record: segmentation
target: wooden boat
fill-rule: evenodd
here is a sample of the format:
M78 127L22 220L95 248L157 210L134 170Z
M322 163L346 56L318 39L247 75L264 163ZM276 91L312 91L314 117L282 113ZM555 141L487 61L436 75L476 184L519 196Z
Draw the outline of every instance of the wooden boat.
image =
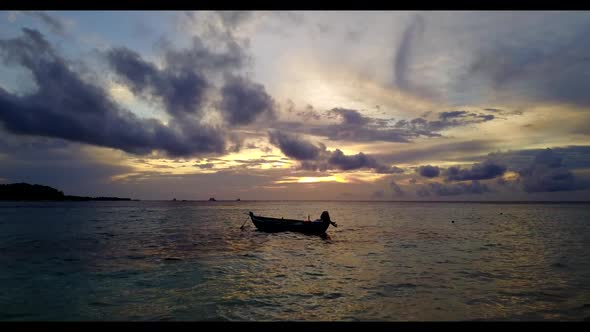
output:
M286 231L299 232L309 234L324 234L330 225L337 227L336 223L331 221L328 211L324 211L319 219L312 221L286 219L257 216L250 212L249 213L251 220L258 230L268 232L279 232Z

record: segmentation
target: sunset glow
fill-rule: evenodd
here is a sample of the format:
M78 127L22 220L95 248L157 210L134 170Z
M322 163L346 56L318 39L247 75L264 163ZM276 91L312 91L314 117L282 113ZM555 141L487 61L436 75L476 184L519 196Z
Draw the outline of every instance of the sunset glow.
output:
M35 13L3 12L0 41L0 176L3 182L29 182L49 184L80 195L99 189L110 195L129 195L143 199L165 199L182 195L187 199L203 200L212 195L223 197L247 196L253 199L308 198L311 186L319 199L440 200L575 200L590 193L590 121L588 87L587 36L590 17L586 12L220 12L96 12L91 15L68 11Z

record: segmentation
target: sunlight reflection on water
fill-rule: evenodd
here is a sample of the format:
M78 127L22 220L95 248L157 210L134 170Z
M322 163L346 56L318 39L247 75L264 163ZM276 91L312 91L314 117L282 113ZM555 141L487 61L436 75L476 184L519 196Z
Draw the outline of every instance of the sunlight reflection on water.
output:
M53 203L0 203L0 320L396 320L517 320L540 319L581 320L590 316L589 215L588 205L549 204L537 205L507 204L339 202L75 202ZM305 219L327 210L340 227L328 229L329 239L292 233L269 234L256 231L250 222L240 231L249 209L260 215Z

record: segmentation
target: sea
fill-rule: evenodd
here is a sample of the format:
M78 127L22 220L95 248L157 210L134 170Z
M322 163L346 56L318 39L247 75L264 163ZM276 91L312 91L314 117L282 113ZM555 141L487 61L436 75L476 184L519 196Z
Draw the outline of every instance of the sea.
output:
M528 203L269 201L198 202L194 201L139 201L91 202L0 202L0 321L423 321L581 321L590 319L590 204ZM257 231L247 215L250 210L258 215L296 219L316 219L326 210L339 227L330 226L325 237L292 233L266 233Z

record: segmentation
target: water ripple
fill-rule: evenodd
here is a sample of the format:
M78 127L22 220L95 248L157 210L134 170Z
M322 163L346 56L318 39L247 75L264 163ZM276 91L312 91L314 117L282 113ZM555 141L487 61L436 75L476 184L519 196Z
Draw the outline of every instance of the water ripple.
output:
M590 219L590 209L584 205L501 205L502 215L497 204L430 203L248 202L180 202L73 202L69 203L0 203L1 234L0 245L0 319L5 320L284 320L502 320L538 318L552 320L583 320L590 317L588 297L590 277L590 236L586 221ZM240 230L247 209L265 215L281 215L302 218L327 209L340 227L329 229L330 239L291 233L268 234L256 231L252 225Z

